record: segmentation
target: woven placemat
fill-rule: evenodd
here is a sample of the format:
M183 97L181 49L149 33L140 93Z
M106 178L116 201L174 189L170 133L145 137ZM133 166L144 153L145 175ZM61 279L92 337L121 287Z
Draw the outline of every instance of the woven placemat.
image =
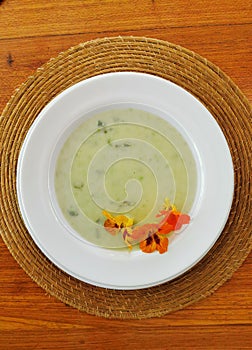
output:
M47 292L63 302L88 313L110 318L144 318L161 316L175 310L181 309L209 295L231 277L233 273L243 262L252 248L251 223L251 188L250 177L252 148L251 137L251 108L247 100L238 88L219 68L200 56L182 47L159 40L139 37L115 37L95 40L81 44L66 51L40 68L15 92L3 112L1 118L0 140L1 148L1 194L0 198L1 216L1 235L12 255L32 279ZM29 128L41 110L49 101L63 90L80 81L95 75L117 71L135 71L153 74L169 80L183 87L199 99L209 110L216 119L225 135L231 151L235 173L235 191L231 212L227 223L219 239L207 255L192 269L178 278L162 285L146 289L133 291L122 291L100 288L81 282L58 269L42 254L31 238L24 225L18 208L16 189L16 167L20 149Z

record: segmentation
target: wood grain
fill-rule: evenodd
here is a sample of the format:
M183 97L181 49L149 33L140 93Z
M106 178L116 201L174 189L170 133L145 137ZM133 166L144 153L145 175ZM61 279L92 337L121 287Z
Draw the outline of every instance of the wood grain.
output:
M217 23L223 25L237 25L251 22L251 11L252 5L250 0L236 1L225 0L201 1L196 1L178 0L174 1L158 0L144 0L140 1L136 0L123 0L119 1L115 0L63 1L53 0L45 2L31 0L21 1L5 0L1 8L0 16L2 24L0 31L0 37L5 38L30 37L30 36L65 35L81 33L100 32L113 31L113 32L149 29L160 29L197 26L211 26Z
M41 65L62 51L81 42L99 37L122 35L133 35L154 37L176 43L196 52L213 62L231 77L252 103L251 77L252 73L252 2L247 0L231 1L227 0L199 1L174 0L169 2L164 0L120 1L113 0L63 1L51 0L44 2L28 0L5 0L0 2L0 111L3 109L14 90ZM230 350L251 349L252 315L252 253L230 280L209 297L183 310L173 313L161 318L138 321L107 320L82 313L49 296L30 279L14 260L0 238L0 349L125 349L129 347L133 349L209 349Z

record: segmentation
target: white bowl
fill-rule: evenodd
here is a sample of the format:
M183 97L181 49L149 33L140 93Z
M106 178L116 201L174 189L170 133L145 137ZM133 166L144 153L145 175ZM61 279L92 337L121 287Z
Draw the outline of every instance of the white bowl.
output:
M102 287L118 289L135 289L153 286L167 281L179 276L197 263L211 248L219 236L227 220L232 203L234 182L232 160L225 137L212 115L196 98L180 87L164 79L143 73L124 72L100 75L83 81L67 89L50 102L41 112L28 132L19 157L17 173L17 191L20 208L24 222L34 241L45 255L57 266L69 274L83 281ZM54 175L56 161L61 148L67 138L79 124L92 114L111 108L128 106L146 110L159 116L174 126L182 135L192 151L197 169L198 185L193 206L190 212L192 219L190 224L170 245L168 252L162 255L157 253L145 254L140 251L129 252L124 250L106 249L87 242L68 224L58 205L54 189Z

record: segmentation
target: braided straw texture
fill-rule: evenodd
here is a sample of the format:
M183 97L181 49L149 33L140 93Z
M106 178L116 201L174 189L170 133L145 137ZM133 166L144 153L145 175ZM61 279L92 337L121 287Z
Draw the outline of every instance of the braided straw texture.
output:
M205 59L186 49L170 43L154 39L138 37L114 37L90 41L71 48L42 66L17 89L2 113L0 122L1 166L1 194L0 198L1 218L1 235L11 254L31 278L48 293L54 296L63 302L88 313L109 318L138 319L161 316L189 305L208 296L232 276L233 272L241 265L251 250L252 244L251 229L252 225L251 198L251 158L252 154L251 129L251 107L245 97L235 84L217 67ZM16 167L21 146L31 125L39 113L51 99L70 86L80 81L99 74L119 71L134 71L148 73L165 78L181 86L198 98L208 109L216 119L228 142L232 156L235 174L235 191L231 212L227 223L219 239L206 256L193 268L178 278L162 285L146 289L131 291L120 291L101 288L90 285L73 278L56 267L44 256L32 240L23 223L18 207L16 189Z

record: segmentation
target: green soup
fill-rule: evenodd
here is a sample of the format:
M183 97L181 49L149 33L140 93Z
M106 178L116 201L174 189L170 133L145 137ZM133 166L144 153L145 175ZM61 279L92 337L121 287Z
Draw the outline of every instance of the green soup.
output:
M166 121L148 112L132 108L110 109L94 115L85 121L73 131L63 146L57 159L55 175L55 191L59 206L67 222L78 234L91 243L108 248L118 248L126 246L121 236L111 236L103 227L105 218L102 214L103 209L115 215L122 214L134 218L134 223L139 224L158 222L156 216L161 208L166 197L181 211L188 213L193 204L197 188L197 177L196 164L192 152L187 143L178 130Z

